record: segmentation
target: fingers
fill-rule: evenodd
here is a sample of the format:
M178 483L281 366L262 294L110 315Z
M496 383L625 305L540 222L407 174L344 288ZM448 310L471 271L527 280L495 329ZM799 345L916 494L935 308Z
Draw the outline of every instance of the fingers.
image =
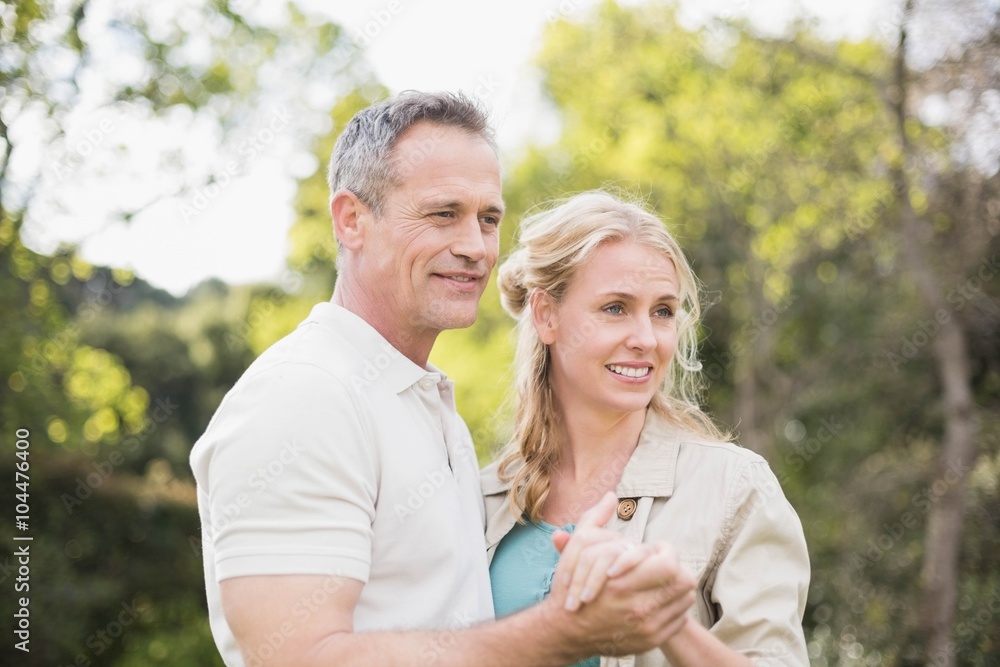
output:
M572 536L568 539L563 536L563 531L557 531L553 535L553 544L561 554L553 582L553 593L559 593L567 589L573 578L580 552L588 545L600 541L617 538L617 534L603 528L613 516L617 505L617 497L610 491L603 496L599 502L581 515Z
M606 577L613 578L622 575L630 571L652 554L651 549L648 545L638 544L626 543L626 549L621 552L606 571Z
M633 606L628 618L630 623L635 627L638 635L658 646L662 646L683 629L688 619L690 609L695 602L695 581L682 566L678 566L671 580L635 599L642 602L637 606ZM671 554L661 550L656 556L649 557L651 561L661 560Z
M570 533L562 529L558 529L553 533L552 540L554 546L557 552L558 553L562 554L563 550L568 542L570 541L571 535Z
M666 542L658 541L646 545L653 553L634 565L629 571L616 575L615 580L624 590L645 591L663 588L670 588L676 585L681 588L689 586L693 588L693 582L690 577L682 567L675 549Z
M552 592L556 595L565 595L571 586L575 586L574 596L578 596L583 587L593 563L602 552L598 549L591 551L586 560L581 566L581 555L595 545L623 541L619 534L609 529L590 527L574 530L572 536L560 530L553 536L553 543L557 545L557 534L561 532L568 537L558 536L559 541L565 541L553 580ZM605 570L612 562L607 562Z
M589 546L581 555L570 586L566 609L573 612L581 605L593 601L602 590L612 571L619 575L629 571L655 552L645 545L622 540L605 542ZM571 601L577 604L570 606Z
M594 542L581 552L577 566L586 570L586 577L566 588L562 597L557 597L554 584L552 594L542 603L550 606L559 627L567 628L568 634L604 655L618 655L644 652L663 645L686 626L685 618L695 600L693 579L681 566L674 550L664 543L628 546L620 539ZM576 611L570 611L566 604L572 596L581 599L590 598L589 589L595 590L594 599L581 605L574 603ZM614 578L609 578L607 574L617 563L625 570Z
M583 528L592 527L603 528L613 516L617 506L617 498L613 492L607 491L598 503L583 513L576 525L577 530Z
M658 607L654 607L650 613L640 617L636 617L635 621L640 623L646 627L646 632L652 642L657 646L661 646L682 629L688 618L689 610L694 602L694 592L689 592L672 599Z

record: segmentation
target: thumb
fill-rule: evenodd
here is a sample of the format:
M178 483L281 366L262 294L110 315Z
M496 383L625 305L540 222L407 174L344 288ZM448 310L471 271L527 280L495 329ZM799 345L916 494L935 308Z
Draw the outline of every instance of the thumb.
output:
M552 542L557 552L562 554L564 548L571 538L571 534L564 530L558 529L552 535Z
M590 527L600 528L605 526L610 521L614 514L617 506L617 497L613 492L607 491L599 502L582 514L576 525L577 531L581 528Z

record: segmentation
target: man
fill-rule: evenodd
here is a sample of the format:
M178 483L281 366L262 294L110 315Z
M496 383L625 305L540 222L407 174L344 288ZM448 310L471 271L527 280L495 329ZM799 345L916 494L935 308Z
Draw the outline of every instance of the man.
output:
M484 542L484 512L470 432L455 412L451 382L426 360L440 331L471 325L498 254L498 229L503 213L499 164L487 119L476 105L459 95L408 93L358 112L338 139L330 163L331 210L338 247L338 277L331 303L318 304L297 330L265 352L230 391L190 457L198 485L211 628L227 665L563 665L599 652L629 653L658 645L684 622L692 581L679 570L675 555L655 552L632 571L608 583L597 598L576 611L562 578L543 603L501 621L494 621ZM560 570L578 595L588 567L608 566L587 544L583 534L609 517L608 503L587 517L565 550Z

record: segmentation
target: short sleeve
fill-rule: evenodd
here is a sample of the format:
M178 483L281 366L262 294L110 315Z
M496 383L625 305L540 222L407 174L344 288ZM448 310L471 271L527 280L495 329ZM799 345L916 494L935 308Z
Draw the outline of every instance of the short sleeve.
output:
M718 619L710 631L729 647L745 655L758 665L809 665L802 623L810 576L808 553L799 518L784 496L776 477L764 461L749 461L734 485L727 510L729 530L726 535L727 549L720 559L710 597L718 613Z
M327 371L307 364L280 364L252 376L227 398L205 436L208 440L199 487L207 502L209 524L202 529L213 542L217 581L240 576L276 574L322 574L348 577L367 582L371 563L372 527L378 485L376 459L369 430L362 419L355 394Z

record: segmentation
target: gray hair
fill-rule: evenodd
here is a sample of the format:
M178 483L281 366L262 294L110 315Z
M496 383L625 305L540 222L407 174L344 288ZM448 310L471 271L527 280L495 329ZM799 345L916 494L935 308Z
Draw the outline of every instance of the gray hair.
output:
M403 181L404 167L413 165L400 165L393 154L395 146L401 136L417 122L426 120L442 126L459 128L486 141L496 153L498 147L486 112L479 102L462 93L405 91L394 98L383 101L361 110L350 120L337 140L330 159L328 177L331 195L344 188L351 191L378 215L382 210L386 194Z

